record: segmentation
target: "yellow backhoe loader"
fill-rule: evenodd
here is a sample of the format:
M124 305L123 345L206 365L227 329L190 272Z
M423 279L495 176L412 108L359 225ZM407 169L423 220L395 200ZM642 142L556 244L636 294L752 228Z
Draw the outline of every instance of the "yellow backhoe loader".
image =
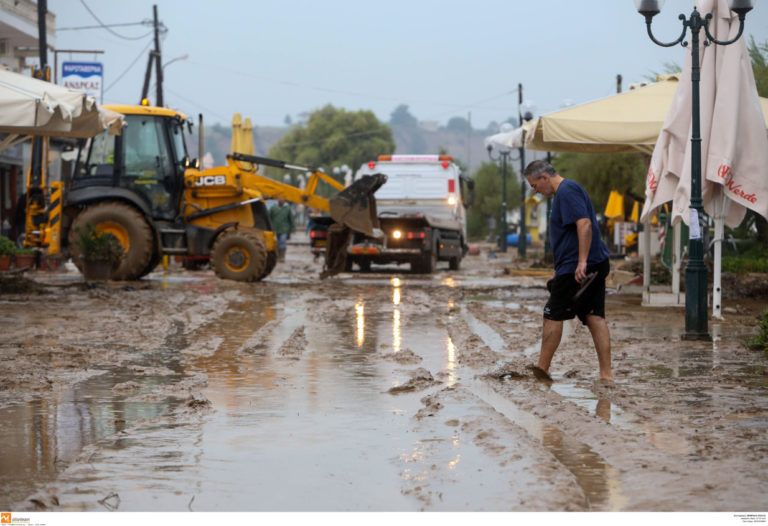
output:
M60 249L68 254L79 268L82 264L75 241L77 229L90 225L115 237L124 248L124 257L111 276L116 280L135 280L151 272L165 255L210 256L211 264L218 277L242 281L260 281L273 270L277 260L277 245L265 201L278 197L328 212L338 223L336 244L341 248L328 255L324 277L343 269L344 243L352 230L373 235L377 225L374 193L386 180L385 176L369 176L346 188L322 172L290 165L281 161L237 153L228 156L228 165L201 171L194 166L187 153L184 139L186 115L166 108L124 105L106 107L124 115L126 124L121 135L102 134L95 137L81 151L73 176L63 188L54 189L46 215L36 218L36 229L41 233L35 246L46 246L52 255ZM273 180L258 173L258 164L312 172L305 190ZM321 180L340 191L330 199L315 194Z

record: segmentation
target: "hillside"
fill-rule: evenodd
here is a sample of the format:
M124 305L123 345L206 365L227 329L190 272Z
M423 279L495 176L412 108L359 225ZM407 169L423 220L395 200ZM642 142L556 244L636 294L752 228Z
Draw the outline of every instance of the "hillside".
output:
M487 161L488 157L484 143L484 138L490 134L483 130L473 130L470 141L470 148L467 147L467 134L441 128L434 130L419 129L414 131L404 132L396 128L392 130L395 140L397 154L411 154L438 153L441 149L469 167L470 173L475 171L482 163ZM218 125L206 127L204 138L205 142L204 146L206 151L212 153L216 166L224 163L231 144L231 128ZM274 144L288 131L290 127L254 127L254 143L256 155L266 156L270 148ZM190 141L191 156L197 157L197 141ZM419 151L414 149L414 145L423 146L423 150Z

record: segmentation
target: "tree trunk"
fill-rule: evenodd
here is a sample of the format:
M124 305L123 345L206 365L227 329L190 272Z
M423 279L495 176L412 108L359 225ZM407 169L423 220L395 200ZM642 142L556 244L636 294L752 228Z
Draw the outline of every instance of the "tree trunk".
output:
M765 218L758 214L755 214L756 222L757 234L758 240L764 243L768 243L768 222Z

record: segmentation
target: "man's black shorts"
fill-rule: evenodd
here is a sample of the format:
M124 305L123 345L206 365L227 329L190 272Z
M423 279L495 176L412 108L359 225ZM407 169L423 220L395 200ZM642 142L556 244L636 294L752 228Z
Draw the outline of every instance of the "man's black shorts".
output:
M573 273L555 276L551 282L549 299L544 309L544 318L556 321L560 321L572 319L577 316L582 323L586 325L586 316L590 314L605 318L605 280L610 270L610 263L607 259L602 262L587 267L587 274L597 271L598 275L575 302L572 298L581 285L576 281Z

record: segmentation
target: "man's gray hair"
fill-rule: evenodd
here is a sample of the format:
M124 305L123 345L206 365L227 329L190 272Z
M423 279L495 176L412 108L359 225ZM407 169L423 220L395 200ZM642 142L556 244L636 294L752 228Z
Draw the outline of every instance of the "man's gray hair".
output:
M533 178L535 181L541 178L542 174L546 174L551 177L557 175L557 171L552 165L545 161L541 160L534 160L524 169L524 176Z

